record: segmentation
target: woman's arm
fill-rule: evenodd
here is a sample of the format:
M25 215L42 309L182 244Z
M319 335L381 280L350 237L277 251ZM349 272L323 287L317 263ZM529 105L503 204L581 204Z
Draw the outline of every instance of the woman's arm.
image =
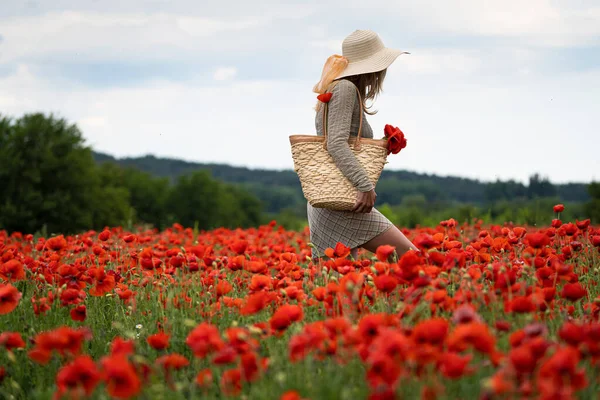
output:
M357 100L357 95L355 86L350 82L342 80L333 88L331 100L328 104L328 109L327 148L335 163L345 177L361 192L371 192L374 188L365 170L360 164L353 153L348 144L353 113Z

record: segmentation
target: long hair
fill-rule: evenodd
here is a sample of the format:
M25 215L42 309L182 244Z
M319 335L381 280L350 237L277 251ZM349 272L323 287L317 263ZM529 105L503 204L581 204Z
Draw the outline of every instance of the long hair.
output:
M385 68L384 70L375 72L349 76L343 78L353 83L358 89L361 95L364 110L366 114L373 115L377 113L377 110L371 111L372 105L367 106L367 101L373 102L378 95L382 92L382 85L387 71ZM318 102L314 110L319 111L321 104L322 103Z
M382 85L386 75L386 69L377 72L355 75L344 78L356 85L361 95L364 109L366 114L373 115L377 113L377 110L371 111L372 104L375 99L383 90ZM367 101L371 101L371 105L367 106Z

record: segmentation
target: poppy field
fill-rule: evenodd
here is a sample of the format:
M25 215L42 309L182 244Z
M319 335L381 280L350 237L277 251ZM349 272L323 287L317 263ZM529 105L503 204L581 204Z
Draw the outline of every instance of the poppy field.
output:
M437 226L403 231L419 249L397 257L392 247L382 245L375 254L361 252L357 261L350 258L350 250L340 243L319 261L312 261L308 232L287 231L273 222L258 228L197 231L176 224L164 231L146 230L127 231L119 227L67 236L40 237L0 231L0 399L198 399L202 398L281 399L593 399L600 390L600 229L585 221L561 222L559 204L546 227L483 225L481 221L462 225L450 218Z

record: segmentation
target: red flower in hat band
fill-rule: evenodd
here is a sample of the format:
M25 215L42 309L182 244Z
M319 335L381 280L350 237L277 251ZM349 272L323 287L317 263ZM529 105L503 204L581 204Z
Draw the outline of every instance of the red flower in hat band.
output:
M331 100L332 94L331 92L327 92L319 95L317 97L318 100L324 103L328 103Z

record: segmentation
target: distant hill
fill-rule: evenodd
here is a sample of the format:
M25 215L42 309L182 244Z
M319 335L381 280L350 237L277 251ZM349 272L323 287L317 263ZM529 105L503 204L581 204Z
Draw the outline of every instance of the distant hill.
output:
M456 177L444 177L401 170L384 170L377 186L378 203L394 205L400 204L407 197L420 199L429 202L484 204L490 202L520 198L553 197L560 201L569 202L584 202L589 200L586 184L574 183L555 185L537 175L532 175L528 185L512 181L483 182L472 179ZM173 180L182 175L201 169L210 171L213 177L221 181L239 184L257 195L263 201L267 212L278 212L285 209L298 209L306 206L298 178L293 170L282 170L252 169L221 164L207 164L191 162L168 158L161 158L150 155L140 157L116 158L108 154L93 152L94 158L99 163L110 162L126 167L132 167L160 177L166 177Z

